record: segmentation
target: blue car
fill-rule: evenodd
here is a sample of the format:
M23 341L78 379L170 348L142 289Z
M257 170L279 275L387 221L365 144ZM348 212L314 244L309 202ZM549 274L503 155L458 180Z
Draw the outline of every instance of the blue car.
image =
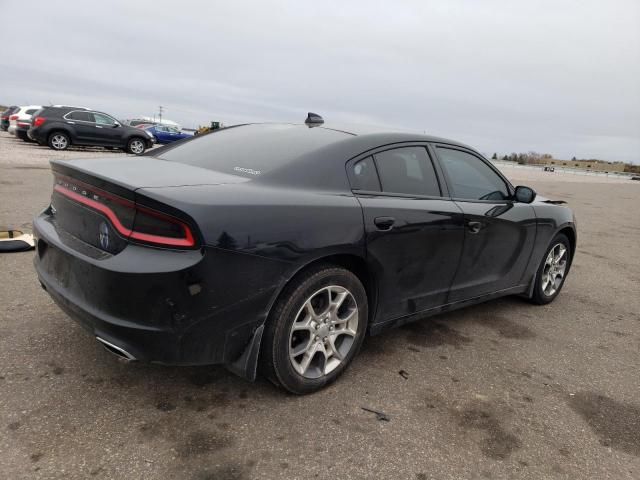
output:
M166 144L192 136L191 134L184 133L174 127L165 125L156 125L145 128L145 130L154 136L157 144Z

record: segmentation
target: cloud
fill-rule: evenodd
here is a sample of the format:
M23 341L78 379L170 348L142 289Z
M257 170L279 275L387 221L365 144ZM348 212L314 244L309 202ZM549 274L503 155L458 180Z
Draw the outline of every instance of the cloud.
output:
M65 2L0 2L4 28L0 34L0 101L7 103L67 103L91 106L122 118L155 113L162 104L168 117L190 127L218 119L228 124L251 121L303 121L307 111L317 111L330 122L356 122L409 128L463 141L487 152L536 151L553 153L556 157L589 157L640 162L640 22L640 4L636 0L511 2L507 1L360 2L197 2L135 1L85 2L73 0Z

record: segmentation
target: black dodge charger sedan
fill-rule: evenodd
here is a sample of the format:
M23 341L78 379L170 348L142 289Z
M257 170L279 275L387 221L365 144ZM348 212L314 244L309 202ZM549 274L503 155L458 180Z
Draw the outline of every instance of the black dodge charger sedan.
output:
M475 150L452 140L407 133L364 133L303 124L249 124L220 130L136 157L51 161L54 182L51 205L33 221L38 244L35 265L42 286L66 313L82 325L111 352L127 359L178 365L220 364L253 381L259 366L267 377L290 392L301 394L316 391L338 377L355 357L367 333L373 334L423 317L507 295L521 294L537 304L548 304L558 295L567 276L576 246L576 227L571 209L540 197L529 187L515 187Z

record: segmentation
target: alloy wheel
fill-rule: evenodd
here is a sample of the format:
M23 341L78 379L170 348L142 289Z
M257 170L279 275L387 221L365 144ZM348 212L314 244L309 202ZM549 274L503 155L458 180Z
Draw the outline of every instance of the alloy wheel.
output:
M130 144L130 148L131 152L135 154L139 154L143 152L144 150L144 145L142 141L140 140L133 140Z
M542 273L542 291L547 296L553 296L559 289L564 279L566 271L568 255L567 254L567 249L564 244L558 243L551 248L546 258Z
M309 297L298 312L290 330L289 341L289 357L292 365L298 374L306 378L315 379L328 374L337 368L346 358L353 345L356 336L359 318L357 304L353 295L350 291L341 286L331 285L318 290Z
M57 134L52 137L51 141L51 145L57 150L61 150L66 148L68 144L68 140L65 136L60 134Z

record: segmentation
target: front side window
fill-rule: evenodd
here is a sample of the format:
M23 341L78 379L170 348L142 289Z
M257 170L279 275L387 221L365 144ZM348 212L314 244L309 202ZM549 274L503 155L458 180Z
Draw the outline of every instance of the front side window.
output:
M452 195L455 198L473 200L504 200L510 197L506 183L481 159L469 153L449 148L438 147L437 151L443 168L446 172L451 185Z
M115 120L107 115L99 113L94 112L93 115L95 118L95 122L100 125L109 125L107 126L115 125Z
M381 183L382 191L392 193L432 196L442 196L434 168L425 148L416 146L417 147L404 147L386 151L375 154L375 160Z

